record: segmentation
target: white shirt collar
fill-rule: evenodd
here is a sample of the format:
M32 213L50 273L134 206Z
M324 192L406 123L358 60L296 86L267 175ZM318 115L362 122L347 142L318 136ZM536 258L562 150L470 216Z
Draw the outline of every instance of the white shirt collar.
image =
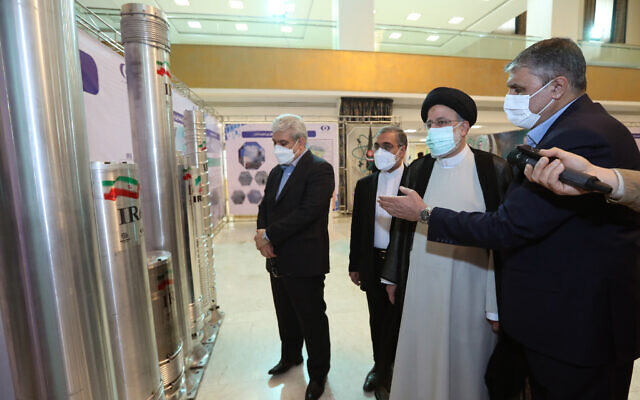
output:
M398 168L391 172L381 171L380 172L381 175L387 177L388 177L391 179L395 178L399 175L402 175L404 168L404 163L401 163L401 164Z
M458 154L448 157L440 157L435 160L444 168L451 168L455 167L460 164L465 157L470 151L468 145L465 145L462 150Z

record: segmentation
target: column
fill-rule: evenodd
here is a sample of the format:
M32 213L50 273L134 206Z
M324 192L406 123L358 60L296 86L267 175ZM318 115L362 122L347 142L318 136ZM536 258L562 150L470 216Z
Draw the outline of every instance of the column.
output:
M374 4L374 0L334 0L333 6L337 21L338 30L336 48L340 50L374 51L375 37Z
M557 37L564 37L576 40L581 39L582 35L583 13L583 6L581 0L564 0L560 1L546 0L527 0L527 36L532 36L544 38Z

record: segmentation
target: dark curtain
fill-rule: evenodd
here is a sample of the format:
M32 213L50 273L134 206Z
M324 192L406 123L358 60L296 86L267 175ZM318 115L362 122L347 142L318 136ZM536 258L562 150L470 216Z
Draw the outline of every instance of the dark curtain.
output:
M341 97L340 116L391 116L393 108L393 99L377 98L361 98Z
M584 7L583 30L583 40L591 40L590 34L594 24L595 12L596 4L596 0L584 0Z
M625 43L626 39L627 6L628 0L614 0L613 13L612 19L611 40L612 43Z
M515 22L515 34L518 35L526 35L526 23L527 13L526 11L516 17Z

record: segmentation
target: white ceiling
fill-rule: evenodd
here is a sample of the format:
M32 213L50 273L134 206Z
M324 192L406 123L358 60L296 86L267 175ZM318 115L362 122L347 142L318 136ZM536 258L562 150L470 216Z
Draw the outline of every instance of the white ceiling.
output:
M332 49L337 42L336 11L335 0L242 0L243 9L231 9L229 0L188 0L189 6L176 5L176 0L137 0L163 9L169 17L171 26L170 37L172 44L199 44ZM486 38L487 33L496 32L504 24L526 10L527 0L375 0L376 49L380 51L426 54L468 55L469 48L475 46L479 40L491 40L495 48L495 40L524 42L523 38L501 36ZM119 27L119 10L121 5L132 0L79 0L82 4L108 20L115 26ZM420 17L416 21L406 20L409 13L420 13ZM189 27L189 21L200 22L201 29ZM454 17L465 18L458 24L448 23ZM235 24L246 24L247 31L238 30ZM394 32L402 34L397 40L388 37ZM289 5L289 11L282 15L282 8ZM511 53L497 57L510 59Z

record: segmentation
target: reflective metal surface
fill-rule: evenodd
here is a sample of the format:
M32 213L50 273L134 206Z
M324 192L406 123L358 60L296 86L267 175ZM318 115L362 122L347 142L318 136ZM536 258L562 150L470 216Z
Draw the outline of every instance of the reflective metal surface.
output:
M187 398L185 376L184 371L178 378L175 382L165 385L165 400L183 400Z
M101 261L102 280L104 284L105 298L119 399L143 399L156 397L158 386L162 389L151 306L151 302L143 228L137 168L136 164L102 162L93 162L91 167L94 201L96 213Z
M182 182L181 189L181 206L185 223L183 233L187 252L189 293L190 297L189 312L191 327L192 352L189 356L188 365L192 368L203 367L208 362L209 352L202 344L203 331L205 315L202 303L200 272L201 245L199 241L201 237L201 204L202 195L198 191L201 178L194 169L187 165L184 155L176 153L177 172ZM188 377L187 383L192 378Z
M197 236L197 228L195 225L197 213L202 210L196 209L192 206L198 199L197 187L196 182L200 182L200 177L186 164L184 155L177 151L176 156L177 172L180 182L180 201L184 224L183 225L183 236L186 247L185 253L187 264L187 279L189 299L189 315L191 334L196 335L198 331L202 329L202 297L200 283L200 275Z
M197 176L197 183L196 187L198 195L194 202L194 234L196 238L196 249L198 257L198 264L200 271L201 291L203 298L204 309L209 310L212 305L210 275L210 262L211 252L208 244L207 229L211 222L209 195L208 161L206 151L205 116L203 111L184 110L184 117L186 160L193 176Z
M11 364L15 397L21 399L111 399L115 397L115 383L102 289L99 277L99 262L95 220L92 199L78 48L71 0L22 0L18 1L0 1L0 208L0 304L7 347Z
M141 189L142 204L145 211L145 241L147 250L167 250L172 254L174 271L176 303L179 329L186 355L191 353L191 335L188 324L188 302L187 265L184 252L183 221L180 208L178 178L176 174L175 151L170 80L171 76L167 36L168 25L163 12L153 7L139 4L126 4L122 6L121 28L124 45L133 142L134 159L139 166L140 180L145 183Z
M151 301L160 371L165 387L165 394L176 392L184 381L184 365L183 344L179 333L174 290L174 279L171 256L170 252L162 251L150 251L147 256L147 265L149 277L149 284ZM186 388L182 387L183 397L176 398L186 398Z

